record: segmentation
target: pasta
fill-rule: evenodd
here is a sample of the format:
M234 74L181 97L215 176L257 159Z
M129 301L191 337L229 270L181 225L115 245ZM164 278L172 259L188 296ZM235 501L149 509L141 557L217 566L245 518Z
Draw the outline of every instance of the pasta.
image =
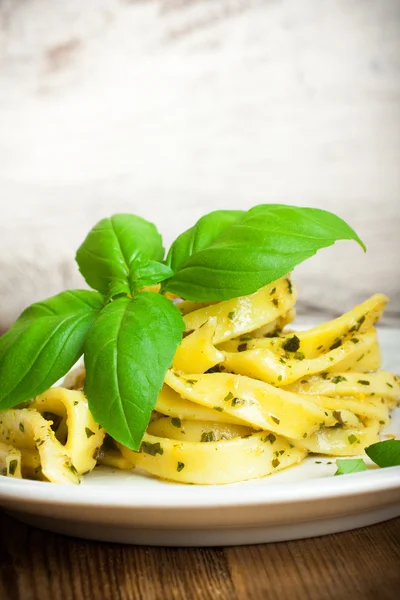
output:
M134 451L113 440L92 417L83 391L85 375L84 367L80 366L66 376L63 386L52 388L19 408L0 411L0 469L3 475L16 478L33 478L59 483L77 483L98 464L118 469L140 469L158 477L183 483L206 484L224 484L266 476L299 463L310 453L339 457L360 455L365 447L379 440L379 433L390 421L390 413L399 404L400 385L398 376L380 370L381 358L375 327L388 300L380 293L338 318L303 332L287 331L295 316L296 289L288 275L250 295L216 303L181 302L177 304L184 319L186 331L165 380L139 451Z

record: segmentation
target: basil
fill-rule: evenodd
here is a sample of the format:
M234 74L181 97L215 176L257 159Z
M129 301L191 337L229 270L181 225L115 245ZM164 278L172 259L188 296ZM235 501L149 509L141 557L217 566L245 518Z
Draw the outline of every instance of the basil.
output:
M282 205L263 205L252 209L238 219L214 239L194 252L190 252L184 263L181 256L175 263L170 262L176 273L165 285L165 289L189 300L205 301L224 300L251 293L290 272L297 265L313 255L320 249L331 245L336 241L342 239L354 240L365 248L360 239L351 227L338 217L329 212L317 209L294 207Z
M357 472L366 471L367 469L363 459L336 459L337 470L334 475L341 475L353 473Z
M93 227L76 253L76 259L79 269L89 286L105 294L109 293L110 283L115 287L118 282L118 293L130 293L132 289L132 284L135 279L135 266L140 267L144 261L161 261L164 253L161 236L153 224L137 216L128 214L117 214L109 218L103 219Z
M63 292L44 301L36 303L26 309L7 333L0 338L0 410L10 408L43 392L68 372L81 355L87 335L103 306L102 297L95 292L80 290Z
M384 468L385 467L400 466L400 440L393 439L379 442L371 445L364 450L371 460L380 467ZM336 462L338 469L335 474L336 475L347 474L366 470L366 466L363 459L338 459ZM350 444L354 443L358 439L353 435L348 437Z
M170 249L167 256L166 263L175 271L181 268L191 256L202 249L206 248L220 236L225 231L241 218L245 213L244 211L226 210L218 210L205 215L199 219L195 225L183 233L175 240Z
M373 444L366 448L365 451L369 458L380 467L400 466L400 440L391 439Z
M46 390L67 372L83 353L87 372L85 390L93 416L113 438L132 449L150 453L162 453L162 448L142 441L164 379L184 330L184 324L178 309L162 293L169 291L189 300L223 300L250 293L291 271L295 266L320 249L340 239L352 239L364 247L354 231L338 217L326 211L278 205L261 205L248 211L220 210L205 215L192 227L180 235L171 246L165 262L161 236L153 224L135 215L119 214L103 219L93 227L77 251L76 258L79 269L86 281L95 291L82 290L68 291L28 307L0 341L0 409L11 408ZM287 343L295 358L305 358L298 348L297 339L294 335ZM161 294L139 290L161 283ZM201 442L214 441L214 432L203 432ZM240 406L243 402L229 393L224 400ZM185 380L187 385L195 385L198 380ZM234 321L235 313L231 310L227 318ZM181 426L179 419L172 419L172 425ZM86 427L86 434L89 438L94 433ZM245 350L247 345L241 344L238 350ZM276 438L270 433L270 443ZM278 298L271 299L278 306ZM363 322L360 318L355 329Z
M128 447L135 450L139 449L142 438L156 404L158 394L161 389L166 371L169 367L176 349L182 338L184 324L181 314L172 302L160 295L152 292L140 292L132 299L125 297L118 298L105 307L90 331L84 349L86 373L85 390L94 419L99 422L110 435Z

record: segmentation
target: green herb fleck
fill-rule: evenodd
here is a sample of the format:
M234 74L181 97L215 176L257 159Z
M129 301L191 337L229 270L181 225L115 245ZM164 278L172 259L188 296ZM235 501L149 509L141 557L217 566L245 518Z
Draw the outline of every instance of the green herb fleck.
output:
M349 339L351 340L350 341L354 344L355 344L359 343L359 339L354 337Z
M14 459L15 460L11 460L9 464L8 471L10 475L14 475L18 465L18 460Z
M341 346L342 343L340 339L338 338L337 338L330 347L330 348L328 349L333 350Z
M237 350L239 351L237 352L242 352L247 350L247 343L243 343L239 344Z
M214 431L211 431L207 432L203 432L201 438L200 442L212 442L216 441L216 437Z
M271 295L273 295L276 291L276 287L275 287L271 289L269 293Z
M272 464L273 468L277 468L280 464L280 462L278 458L276 458L272 460Z
M333 411L333 413L332 413L335 419L342 425L344 425L344 420L343 422L342 416L340 411Z
M266 437L261 440L266 443L267 442L269 441L271 444L272 445L276 441L276 437L273 433L269 433Z
M181 420L180 418L174 417L172 418L171 419L171 424L175 427L180 429L182 427Z
M275 423L279 425L280 421L281 420L277 417L272 415L270 415L270 417Z
M85 429L86 437L89 438L94 435L94 432L90 429L87 427L85 427Z
M222 412L224 411L224 408L219 406L214 406L213 408L215 411Z
M158 454L162 455L164 451L159 442L155 443L152 443L144 441L141 444L140 448L140 452L148 454L152 456L156 456Z
M234 396L232 392L229 392L225 398L224 397L224 401L229 401L234 398Z
M185 466L186 465L182 462L178 462L177 465L177 472L178 472L182 471Z
M279 300L277 298L273 298L272 301L272 302L276 308L277 307L279 306Z
M303 352L295 352L294 357L294 359L301 361L305 359L305 356Z
M232 321L233 320L235 315L235 311L232 311L228 313L227 318Z
M20 422L19 425L19 429L22 433L23 432L25 431L23 423Z
M244 399L240 399L235 397L235 398L232 399L231 406L233 407L242 405L240 406L242 406L246 404L246 401Z
M358 380L358 383L362 385L370 385L370 381L366 380Z
M348 436L348 440L351 445L358 441L358 439L354 434L350 434L352 435Z
M300 346L300 339L295 335L292 337L287 339L283 342L282 347L285 351L290 352L296 352L299 350Z
M332 383L337 384L346 381L347 383L347 379L344 377L339 375L334 377L333 376L332 381L331 379Z
M357 332L359 331L362 324L364 323L365 319L365 315L363 315L363 316L359 318L354 326L349 329L349 332Z

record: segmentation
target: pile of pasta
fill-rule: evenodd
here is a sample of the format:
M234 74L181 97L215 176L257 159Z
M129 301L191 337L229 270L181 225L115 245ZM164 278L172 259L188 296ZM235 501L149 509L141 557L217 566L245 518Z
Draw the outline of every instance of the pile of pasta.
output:
M22 407L0 412L0 469L4 475L38 479L61 483L79 483L82 476L99 464L121 469L137 468L164 479L191 484L224 484L263 477L299 463L310 453L338 457L360 455L367 446L379 440L379 431L390 422L390 413L400 401L400 379L389 372L380 371L381 357L375 326L387 302L385 295L377 294L341 317L300 333L288 329L295 316L296 288L289 277L284 277L251 295L211 304L183 301L177 303L186 324L186 331L169 370L139 451L135 452L112 439L102 427L93 420L83 391L85 374L83 366L68 374L62 387L51 388Z

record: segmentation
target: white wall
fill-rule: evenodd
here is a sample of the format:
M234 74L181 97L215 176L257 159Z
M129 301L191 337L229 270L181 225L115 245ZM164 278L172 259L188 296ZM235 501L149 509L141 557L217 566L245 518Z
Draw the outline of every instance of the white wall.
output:
M355 244L343 243L322 252L296 270L304 309L321 309L334 315L377 290L392 296L387 322L400 322L400 173L400 1L384 0L145 1L99 0L3 0L0 6L0 328L6 326L28 303L82 282L73 264L73 254L89 227L102 216L118 211L133 211L157 222L168 243L203 213L219 207L243 208L262 202L280 202L322 207L335 211L350 222L369 246L365 256Z

